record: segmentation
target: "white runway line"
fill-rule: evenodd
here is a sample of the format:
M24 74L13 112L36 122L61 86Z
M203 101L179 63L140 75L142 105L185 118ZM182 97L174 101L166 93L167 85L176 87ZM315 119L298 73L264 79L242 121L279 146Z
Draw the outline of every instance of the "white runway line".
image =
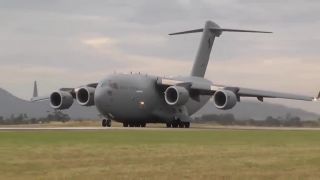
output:
M47 131L45 130L52 131L95 131L99 130L100 131L121 130L133 130L139 131L143 130L150 131L158 130L165 131L191 131L212 130L263 130L296 131L320 131L320 128L295 127L256 127L236 126L209 126L209 127L177 128L166 128L148 127L144 128L134 127L130 128L130 127L80 127L0 127L0 132L3 131Z

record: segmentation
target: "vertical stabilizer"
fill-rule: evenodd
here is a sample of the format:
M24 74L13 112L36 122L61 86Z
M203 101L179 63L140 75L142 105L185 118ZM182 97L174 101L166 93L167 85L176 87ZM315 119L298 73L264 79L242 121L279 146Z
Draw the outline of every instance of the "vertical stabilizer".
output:
M220 29L220 27L215 23L211 21L207 21L203 30L202 36L199 47L193 66L191 74L191 76L204 77L209 59L212 48L213 42L214 44L215 37L220 35L221 33L221 31L213 31L210 29Z
M33 93L33 97L38 97L38 92L37 83L38 82L34 81L34 86Z
M232 29L220 28L220 26L215 23L211 21L207 21L203 29L197 29L179 32L168 34L170 35L174 35L185 34L203 32L199 47L194 63L191 74L191 76L204 77L207 67L210 55L215 38L215 37L219 37L222 33L223 32L237 32L258 33L270 33L272 32L264 31L248 30L236 29Z

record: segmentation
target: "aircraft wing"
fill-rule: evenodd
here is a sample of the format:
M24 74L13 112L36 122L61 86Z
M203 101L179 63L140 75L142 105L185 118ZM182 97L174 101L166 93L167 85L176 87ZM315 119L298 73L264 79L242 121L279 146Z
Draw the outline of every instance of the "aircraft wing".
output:
M35 95L31 98L31 102L35 102L48 100L50 99L50 95L40 96L35 96ZM75 88L60 88L59 91L63 91L70 92L70 93L74 98L75 96Z
M158 85L165 86L177 85L178 86L189 84L188 86L184 86L189 90L198 92L201 95L213 95L216 91L221 90L228 90L234 92L238 98L243 97L256 97L259 101L263 101L264 98L272 98L291 99L295 100L312 101L318 101L320 98L320 91L318 96L316 97L307 96L294 94L277 92L271 91L259 90L246 88L230 86L220 85L214 85L206 83L191 82L186 82L179 80L163 78L159 78L157 82Z
M34 83L33 97L31 98L31 102L43 101L48 100L50 99L50 95L40 96L38 96L38 90L36 80ZM74 99L76 96L76 94L75 94L78 88L60 88L59 91L69 92L73 97ZM85 85L86 86L96 88L98 84L99 83L92 83Z
M33 97L31 98L31 102L36 102L40 101L49 100L49 96L36 96L38 97Z
M290 99L294 100L313 101L320 97L315 98L310 96L299 95L295 94L278 92L262 90L253 89L238 87L232 87L224 86L224 87L220 89L230 90L233 91L239 97L256 97L259 101L263 101L264 98L273 98Z

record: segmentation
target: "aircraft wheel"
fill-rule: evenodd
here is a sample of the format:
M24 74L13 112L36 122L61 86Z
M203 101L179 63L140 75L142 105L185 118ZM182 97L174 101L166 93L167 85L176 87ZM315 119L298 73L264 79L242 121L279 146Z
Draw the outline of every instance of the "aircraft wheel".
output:
M107 119L106 121L106 125L107 127L111 127L112 124L110 119Z
M134 127L140 127L140 123L139 122L135 122L137 123L134 123Z
M103 119L101 123L102 127L106 127L107 125L107 120L105 119Z
M173 122L172 125L173 128L177 128L178 127L178 123L177 122Z

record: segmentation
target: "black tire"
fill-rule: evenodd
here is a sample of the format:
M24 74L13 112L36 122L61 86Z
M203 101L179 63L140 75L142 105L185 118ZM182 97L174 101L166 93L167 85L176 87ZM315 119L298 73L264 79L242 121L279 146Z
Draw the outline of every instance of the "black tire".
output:
M134 127L140 127L140 123L139 122L135 122L134 125Z
M101 123L102 127L107 127L107 120L105 119L103 119Z
M123 127L128 127L128 123L124 122L123 125Z
M172 125L173 128L177 128L178 127L178 123L177 122L173 122Z
M112 124L110 119L107 119L106 121L106 125L107 127L111 127Z

